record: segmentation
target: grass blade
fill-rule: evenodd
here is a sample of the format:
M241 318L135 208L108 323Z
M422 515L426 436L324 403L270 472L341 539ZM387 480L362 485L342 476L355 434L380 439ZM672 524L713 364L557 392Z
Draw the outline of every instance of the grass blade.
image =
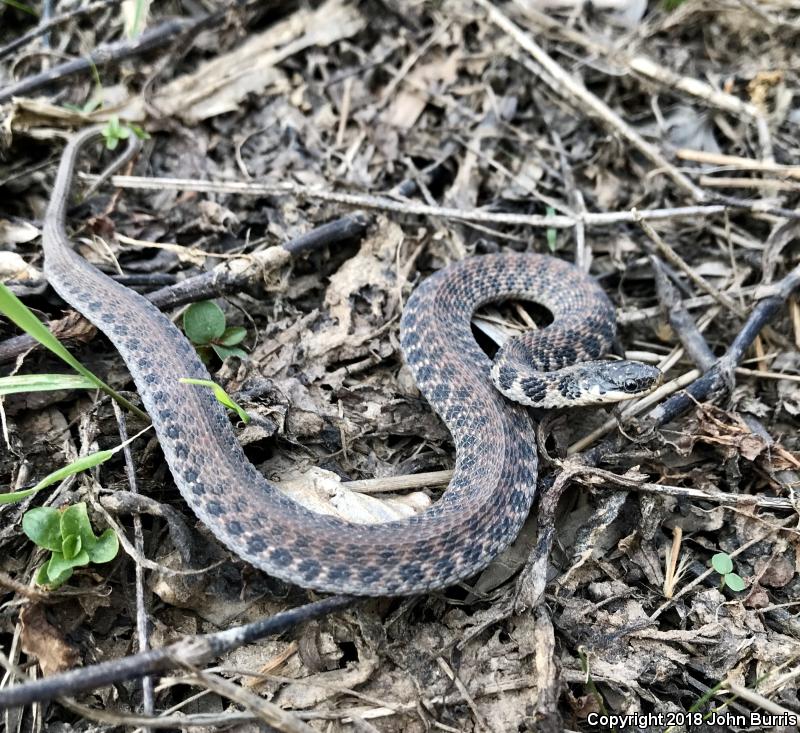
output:
M0 282L0 312L7 317L21 329L55 354L80 374L92 381L94 385L114 399L126 409L144 419L148 419L147 415L116 392L108 385L88 370L68 351L27 306L23 303L4 285Z
M20 393L46 391L82 389L93 389L97 387L93 381L81 375L61 374L30 374L28 375L18 375L6 377L0 377L0 396Z

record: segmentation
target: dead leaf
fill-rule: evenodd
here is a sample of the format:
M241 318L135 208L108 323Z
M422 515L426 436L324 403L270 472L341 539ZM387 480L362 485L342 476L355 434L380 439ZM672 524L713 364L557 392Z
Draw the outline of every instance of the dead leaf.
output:
M78 648L66 640L61 631L47 620L43 606L32 604L22 608L19 617L21 625L21 644L24 652L36 658L45 676L68 670L77 666L80 661L80 654Z

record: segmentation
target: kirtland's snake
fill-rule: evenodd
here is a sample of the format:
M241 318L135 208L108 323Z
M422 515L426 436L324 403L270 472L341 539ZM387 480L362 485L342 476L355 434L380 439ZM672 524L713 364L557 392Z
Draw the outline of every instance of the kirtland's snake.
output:
M502 392L535 406L556 407L614 401L648 392L661 379L658 370L634 362L573 362L598 358L611 345L615 329L613 307L595 281L561 260L533 254L505 254L471 258L437 272L414 291L404 310L401 323L401 349L422 393L449 427L456 449L455 472L439 502L413 518L379 524L355 524L307 510L266 480L245 457L223 408L208 389L178 382L178 377L211 378L189 342L163 313L141 296L98 271L74 252L65 232L65 215L76 158L83 144L100 134L96 127L76 135L65 148L44 223L45 276L60 296L104 332L123 357L150 417L178 489L194 512L232 552L267 573L307 588L359 595L401 595L445 587L477 573L515 538L531 507L537 481L537 454L533 427L526 408L503 397L490 377L490 370ZM470 325L473 312L484 303L511 298L539 301L555 315L548 328L509 341L492 363L474 341Z

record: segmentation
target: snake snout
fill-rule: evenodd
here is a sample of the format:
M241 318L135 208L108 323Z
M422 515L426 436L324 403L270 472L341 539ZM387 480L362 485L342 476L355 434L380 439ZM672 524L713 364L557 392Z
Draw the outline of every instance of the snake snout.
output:
M663 383L664 376L659 368L643 363L632 361L613 361L603 363L594 374L596 386L591 390L596 393L600 402L611 402L622 401L642 396L651 392Z

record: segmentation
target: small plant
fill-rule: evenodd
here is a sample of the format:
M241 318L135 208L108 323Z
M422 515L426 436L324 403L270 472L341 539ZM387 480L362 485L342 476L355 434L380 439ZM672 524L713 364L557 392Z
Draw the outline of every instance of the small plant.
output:
M35 577L36 582L51 589L57 588L72 576L75 567L87 566L90 562L99 564L110 562L117 555L119 548L119 540L113 530L109 528L98 537L94 534L88 516L86 504L82 502L60 510L50 507L39 507L28 510L23 517L22 524L24 533L38 546L51 551L51 556L38 570Z
M105 140L105 145L108 150L113 150L117 148L119 141L128 139L132 133L141 140L149 139L149 134L142 128L138 125L131 123L121 123L118 117L114 114L106 123L102 130L102 133Z
M118 145L120 140L127 140L132 132L128 126L121 124L117 116L112 116L108 121L103 128L102 133L105 140L106 148L113 151Z
M731 557L726 553L717 553L711 559L711 566L722 576L721 589L726 586L733 591L738 592L744 590L746 586L745 581L737 574L733 572L733 563Z
M246 353L239 345L246 336L246 329L240 326L226 327L226 320L225 315L221 308L212 301L203 301L191 304L183 314L183 327L186 335L194 345L202 360L207 364L210 360L213 352L222 360L230 356L247 357Z

